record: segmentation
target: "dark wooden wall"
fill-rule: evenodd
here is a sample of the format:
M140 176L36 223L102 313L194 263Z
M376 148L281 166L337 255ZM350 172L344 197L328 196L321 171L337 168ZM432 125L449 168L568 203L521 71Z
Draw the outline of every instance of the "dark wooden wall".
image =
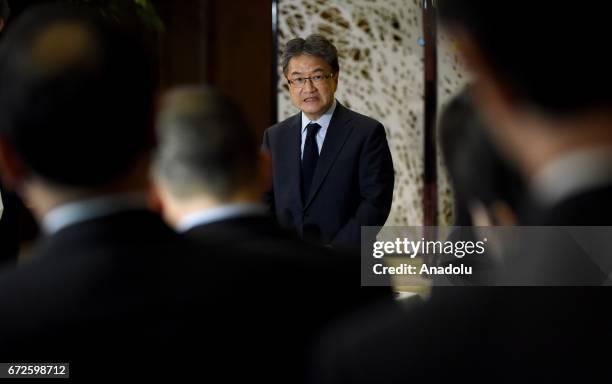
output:
M261 133L276 120L272 108L273 93L275 89L272 83L272 69L276 64L272 59L272 27L271 0L234 0L230 1L218 0L159 0L157 4L166 29L160 36L161 64L161 84L165 88L175 85L206 82L215 86L236 100L243 110L254 129Z
M159 47L159 74L162 90L177 85L207 83L214 85L238 102L251 125L261 135L264 129L273 124L276 119L272 112L272 104L275 88L272 83L272 70L277 63L272 58L272 0L152 0L165 26L165 30L151 33L151 42ZM19 236L22 243L27 243L36 237L37 227L32 217L26 209L20 208L16 215L22 215ZM52 2L57 0L8 0L13 14L7 26L31 5Z
M260 133L277 120L272 108L275 88L272 83L272 70L277 63L272 58L272 0L152 0L165 26L165 31L156 34L160 52L160 81L163 88L179 85L206 82L219 88L237 101L242 108L252 126ZM16 17L30 5L50 2L55 0L8 0Z

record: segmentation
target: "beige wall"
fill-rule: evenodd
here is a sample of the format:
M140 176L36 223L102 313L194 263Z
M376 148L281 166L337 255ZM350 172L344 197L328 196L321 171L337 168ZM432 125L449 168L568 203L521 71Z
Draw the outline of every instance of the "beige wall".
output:
M421 225L422 221L423 125L423 47L417 42L422 35L420 0L380 0L376 1L354 0L279 0L279 50L291 38L304 37L312 33L320 33L330 39L339 50L340 62L340 79L337 98L340 102L356 111L381 121L385 126L393 158L396 175L393 207L386 225ZM451 45L443 35L439 55L440 75L439 98L443 105L462 83L463 78ZM278 100L279 104L279 121L298 112L290 102L280 65L279 68ZM451 219L452 210L448 185L440 171L440 223L448 223Z

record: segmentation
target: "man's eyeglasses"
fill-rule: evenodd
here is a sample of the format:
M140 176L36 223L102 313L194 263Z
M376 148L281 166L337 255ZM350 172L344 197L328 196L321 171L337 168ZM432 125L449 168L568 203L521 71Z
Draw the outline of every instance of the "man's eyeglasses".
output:
M312 81L313 84L319 84L328 79L333 78L334 74L335 73L330 73L332 74L324 75L316 75L308 77L298 77L291 79L287 79L288 83L293 87L300 88L304 86L308 80Z

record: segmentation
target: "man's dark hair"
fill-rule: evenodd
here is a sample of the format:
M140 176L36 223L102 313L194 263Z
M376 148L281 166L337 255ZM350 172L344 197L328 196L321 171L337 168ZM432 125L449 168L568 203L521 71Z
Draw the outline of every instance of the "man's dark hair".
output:
M154 160L154 172L157 177L164 181L173 195L180 198L192 197L202 193L210 194L221 200L230 197L244 185L252 182L257 170L259 151L259 144L254 131L250 128L237 105L219 92L208 86L178 88L167 94L161 105L157 126L159 147Z
M609 107L612 103L612 72L612 59L606 48L609 43L609 14L600 2L589 2L582 5L571 2L533 1L439 0L437 4L442 22L452 30L456 28L465 31L472 37L488 63L516 100L535 105L548 112L557 114L578 112L595 108Z
M333 72L337 73L339 70L338 56L336 47L327 39L321 35L317 34L309 35L306 39L299 38L291 39L286 45L282 57L282 64L283 72L286 76L288 70L289 62L293 57L301 55L309 55L322 58L329 64Z
M7 0L0 0L0 19L2 19L6 22L9 19L10 15L10 8Z
M471 225L471 221L468 211L468 204L477 201L487 205L497 201L503 201L516 211L519 207L526 192L525 183L514 166L498 152L490 138L485 126L478 114L470 95L469 90L465 90L450 102L441 115L439 127L440 141L444 163L449 174L455 197L456 225Z
M130 169L137 157L152 144L153 87L154 83L152 59L139 35L83 10L55 4L30 8L16 21L8 32L0 49L0 133L10 141L33 174L61 185L80 187L94 187L109 183Z

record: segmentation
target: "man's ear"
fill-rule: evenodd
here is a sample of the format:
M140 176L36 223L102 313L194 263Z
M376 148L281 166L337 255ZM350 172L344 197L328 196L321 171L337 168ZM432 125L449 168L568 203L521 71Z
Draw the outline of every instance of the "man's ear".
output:
M473 226L484 227L489 227L494 225L491 215L485 204L477 200L469 202L468 207L470 214Z
M11 190L18 191L22 185L27 175L27 170L26 166L9 141L6 137L0 136L0 174L5 185Z
M497 225L506 226L511 226L518 225L519 221L517 215L507 202L499 200L495 200L491 205L491 210L493 218Z

